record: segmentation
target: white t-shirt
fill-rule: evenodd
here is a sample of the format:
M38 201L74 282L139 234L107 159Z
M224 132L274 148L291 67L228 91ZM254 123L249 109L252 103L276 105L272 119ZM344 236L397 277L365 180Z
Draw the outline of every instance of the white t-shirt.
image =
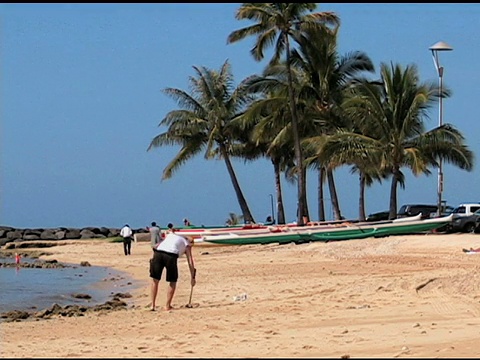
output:
M120 234L121 236L125 238L126 237L130 237L132 235L132 231L130 227L126 226L125 226L121 229Z
M157 245L156 249L170 253L178 254L180 257L184 253L187 246L189 246L189 242L185 238L174 233L170 233Z

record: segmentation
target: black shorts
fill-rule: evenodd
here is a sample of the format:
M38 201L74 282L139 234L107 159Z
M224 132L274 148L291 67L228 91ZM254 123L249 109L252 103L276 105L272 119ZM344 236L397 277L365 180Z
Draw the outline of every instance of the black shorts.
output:
M150 261L150 277L157 280L160 280L162 275L163 269L166 268L166 282L177 282L178 278L178 269L177 265L178 255L171 253L160 251L154 249L153 253L153 257Z

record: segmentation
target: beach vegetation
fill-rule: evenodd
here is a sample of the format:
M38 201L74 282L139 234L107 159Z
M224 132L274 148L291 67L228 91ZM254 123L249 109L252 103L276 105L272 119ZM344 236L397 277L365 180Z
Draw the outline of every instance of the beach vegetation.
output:
M336 188L334 176L336 165L329 158L323 159L317 155L317 149L327 139L339 130L351 127L351 122L347 115L342 108L342 104L348 93L350 86L362 75L374 72L374 66L372 61L366 53L361 51L351 51L343 55L338 53L338 28L328 32L315 28L304 32L298 42L300 46L292 52L292 64L300 75L298 94L299 111L302 115L302 144L305 155L305 163L307 167L318 170L318 216L320 220L325 220L323 183L327 182L335 221L343 218ZM360 217L365 219L364 210Z
M154 137L147 150L164 146L179 145L181 149L163 170L162 180L168 179L185 163L202 151L205 159L221 159L225 162L245 223L255 222L239 184L231 159L238 158L251 162L263 157L271 160L274 175L277 210L277 223L285 224L285 217L281 181L282 173L287 182L297 184L297 224L302 225L310 219L306 191L308 169L318 173L318 220L325 221L325 197L324 184L328 184L329 198L335 220L343 219L334 174L338 168L349 165L351 174L357 174L359 181L358 220L366 220L365 201L365 188L375 183L391 180L389 203L389 219L397 217L397 187L405 187L405 169L409 169L415 176L428 175L444 161L467 171L472 171L474 157L460 131L449 123L426 131L427 112L441 98L450 96L450 90L445 86L440 95L438 85L433 82L422 82L415 64L407 65L381 63L378 76L372 61L366 53L358 50L340 54L338 50L339 18L334 12L314 12L318 4L304 3L243 3L235 14L236 20L250 20L250 25L231 32L227 38L227 43L233 43L249 37L256 37L250 52L256 62L263 60L267 51L271 50L271 58L260 75L251 75L234 87L230 65L227 60L218 71L194 65L196 76L190 77L190 93L174 88L163 89L165 94L176 100L180 108L167 113L158 126L166 126L166 131Z
M360 79L351 89L351 94L343 104L344 110L354 122L354 126L351 130L343 128L325 142L320 152L322 157L327 158L334 163L354 164L360 169L366 168L369 174L379 177L387 177L391 179L389 218L394 219L397 215L397 186L405 187L405 175L402 169L409 169L415 176L431 174L431 168L439 167L439 159L470 172L473 166L473 154L466 145L464 136L451 124L447 123L427 131L425 123L428 118L428 109L437 102L439 94L438 86L432 82L421 82L416 64L407 65L380 63L380 80ZM444 88L443 97L449 96L450 91Z
M297 182L297 224L304 225L304 216L308 216L305 171L303 163L304 159L301 148L299 126L299 122L294 84L293 73L291 66L291 54L296 42L301 36L302 32L308 29L317 28L325 32L338 26L340 22L339 17L333 12L313 12L318 6L314 3L245 3L240 6L235 15L237 20L244 20L253 21L253 23L245 27L231 32L227 39L227 43L233 43L252 36L256 37L255 43L250 53L257 62L263 60L265 51L273 46L273 54L268 65L276 65L284 58L286 66L287 73L289 108L291 117L291 129L293 137Z
M268 158L271 162L273 167L276 198L277 224L285 224L286 220L283 202L281 178L283 172L287 181L293 183L295 179L295 166L293 154L293 141L291 129L290 110L288 105L286 80L282 73L275 73L273 67L267 67L262 75L254 75L245 80L248 91L257 95L256 99L243 114L234 120L240 131L248 135L248 141L241 150L242 156L248 159L254 159L262 156Z
M235 132L235 128L230 125L231 120L240 114L252 100L241 84L235 87L230 63L226 60L218 71L201 66L193 66L196 76L189 77L190 93L176 88L166 88L162 91L177 102L179 108L168 112L158 125L167 128L167 130L155 136L146 151L165 146L180 145L180 150L163 170L162 180L168 179L184 164L202 151L205 159L222 159L225 163L229 175L245 221L255 222L241 188L231 160L232 147L238 137L243 134Z
M240 215L233 212L230 212L228 217L225 222L226 225L229 226L238 225L242 223L243 223L243 215Z

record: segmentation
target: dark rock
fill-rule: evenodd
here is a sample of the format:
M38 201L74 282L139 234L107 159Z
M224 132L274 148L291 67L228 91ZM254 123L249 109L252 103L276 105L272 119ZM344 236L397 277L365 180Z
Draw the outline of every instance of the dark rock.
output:
M18 230L13 230L15 231L11 231L7 232L6 237L7 239L11 240L22 239L23 237L23 232Z
M120 232L120 229L115 229L111 228L110 230L109 228L109 237L114 237L119 236Z
M23 233L24 238L28 235L36 235L38 239L40 236L43 230L42 231L35 229L34 230L30 229L25 229Z
M2 246L2 247L9 243L13 241L14 240L6 239L8 238L4 238L0 239L0 246Z
M50 240L57 239L54 232L50 230L45 230L41 233L40 237L41 239L46 240Z
M78 229L68 229L68 230L65 235L65 238L68 239L79 239L81 237L80 232Z
M64 230L60 230L56 232L55 231L55 235L58 240L62 240L66 238L66 231Z
M10 267L31 268L35 268L40 269L61 268L72 267L70 266L65 264L59 263L55 260L49 262L47 261L40 260L36 260L33 262L21 262L18 264L11 262L0 262L0 267L5 267L12 268Z
M83 299L91 299L92 297L92 296L88 294L84 294L78 293L76 294L74 294L70 295L74 298Z
M122 310L126 310L127 305L125 302L118 299L114 299L101 304L92 306L78 305L66 305L65 307L55 304L50 308L30 313L29 312L16 310L3 313L0 314L0 318L5 319L4 322L22 321L29 318L44 319L48 319L54 316L61 316L68 317L83 316L87 312L95 312L102 313L110 311Z
M98 239L113 238L119 236L120 230L119 228L96 227L86 227L81 229L75 228L58 227L45 229L41 228L30 229L30 228L25 229L2 226L0 226L0 246L4 246L12 242L36 241L47 240L55 241L60 240L83 239ZM140 233L149 232L145 229L141 228L137 230L133 230L134 233Z
M100 234L105 235L103 236L108 237L110 232L110 229L109 229L105 227L101 227L99 230Z
M7 249L18 248L40 248L56 246L57 245L53 242L31 241L33 242L24 242L20 240L21 241L15 241L15 243L13 244L6 244L5 248Z
M87 229L84 229L80 231L80 238L83 239L89 239L94 238L95 234L95 233Z
M133 296L129 293L115 293L117 294L113 294L112 297L117 298L130 298Z
M94 234L101 234L101 232L99 228L97 227L87 227L85 228L81 231L82 232L83 230L87 230L93 233Z
M7 319L5 320L10 322L23 320L28 318L30 315L28 312L24 311L16 310L12 310L14 311L11 311L3 313L0 314L0 318Z

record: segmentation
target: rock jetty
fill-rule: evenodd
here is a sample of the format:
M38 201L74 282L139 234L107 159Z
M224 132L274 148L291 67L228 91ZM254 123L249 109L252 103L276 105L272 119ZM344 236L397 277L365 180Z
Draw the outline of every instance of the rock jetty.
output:
M31 229L27 228L15 228L7 226L0 226L0 247L2 247L8 243L15 242L34 241L39 240L43 241L48 240L67 240L84 239L109 238L118 237L120 233L121 228L94 227L76 228L59 227L55 228L35 228ZM143 228L133 230L134 235L149 232Z

